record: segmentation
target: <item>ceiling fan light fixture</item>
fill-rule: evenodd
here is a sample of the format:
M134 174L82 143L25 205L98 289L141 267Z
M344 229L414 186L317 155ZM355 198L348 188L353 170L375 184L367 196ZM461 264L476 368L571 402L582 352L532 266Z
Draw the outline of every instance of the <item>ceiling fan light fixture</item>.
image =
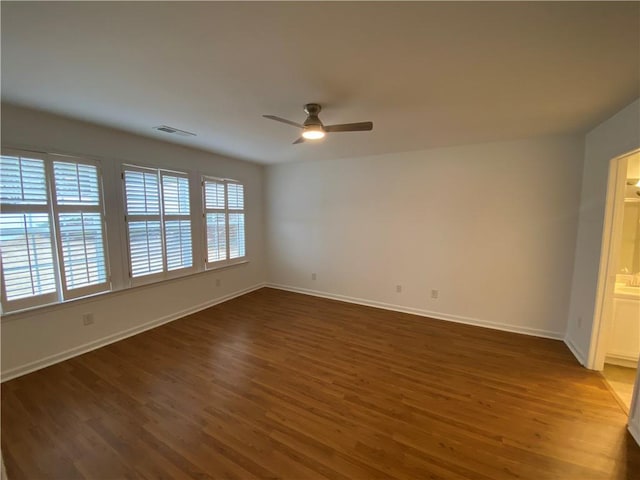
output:
M301 124L284 118L273 115L263 115L263 117L272 120L292 126L297 127L302 130L302 136L292 143L295 145L300 144L307 140L319 140L325 137L326 133L345 132L352 132L371 131L373 128L373 123L369 121L343 124L323 125L318 115L322 108L319 104L309 103L304 106L304 110L307 115L306 120Z
M323 128L319 125L306 126L302 134L305 139L312 140L316 140L324 138L325 134Z

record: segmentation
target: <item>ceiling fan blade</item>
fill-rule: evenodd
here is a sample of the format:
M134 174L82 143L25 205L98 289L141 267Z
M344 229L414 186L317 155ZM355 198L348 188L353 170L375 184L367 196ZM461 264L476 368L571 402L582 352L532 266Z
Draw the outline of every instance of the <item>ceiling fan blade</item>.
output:
M271 115L263 115L263 117L269 119L273 120L293 126L301 128L303 128L303 125L283 118Z
M369 131L373 129L373 122L359 122L357 123L342 124L332 125L325 125L323 129L327 132L339 132L362 131Z
M302 137L300 137L295 141L293 142L294 146L295 144L299 144L305 142L305 138L301 136Z

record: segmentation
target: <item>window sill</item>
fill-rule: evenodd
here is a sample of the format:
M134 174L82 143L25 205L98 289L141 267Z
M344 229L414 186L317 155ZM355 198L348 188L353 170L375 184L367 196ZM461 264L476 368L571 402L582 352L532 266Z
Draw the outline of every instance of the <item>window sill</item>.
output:
M35 314L42 314L68 308L91 303L102 300L109 297L116 297L132 291L138 291L151 288L161 285L168 284L211 273L247 264L251 262L245 257L239 261L214 267L210 267L205 270L190 273L183 275L135 286L121 288L117 290L104 291L89 295L49 304L36 306L4 313L1 316L1 322L6 323L26 317Z
M249 259L248 261L245 256L235 261L226 262L224 263L219 265L213 264L205 268L205 271L212 271L221 270L240 265L244 264L249 263Z

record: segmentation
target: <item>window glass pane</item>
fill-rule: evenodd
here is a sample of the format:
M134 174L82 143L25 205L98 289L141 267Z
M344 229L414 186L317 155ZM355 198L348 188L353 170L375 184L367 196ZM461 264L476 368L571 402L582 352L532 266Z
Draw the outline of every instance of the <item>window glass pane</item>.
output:
M165 224L165 233L167 257L167 266L168 270L173 270L192 266L191 222L188 220L178 220L176 221L167 221Z
M189 205L189 196L188 179L184 177L164 175L162 177L162 188L164 212L167 215L188 215L190 210Z
M205 183L205 204L206 208L221 209L225 209L225 201L224 197L225 193L224 183L207 180Z
M230 257L231 259L245 256L245 238L244 217L244 213L229 213L229 235Z
M37 159L32 159L20 157L4 156L0 156L0 202L6 204L21 204L44 205L47 203L47 190L44 161Z
M51 230L49 216L45 213L31 213L9 214L1 213L0 218L0 248L2 252L2 263L7 299L12 300L39 295L56 291L56 284L51 237Z
M128 225L131 263L131 270L132 277L136 277L163 271L162 233L159 221L131 221Z
M101 214L97 213L61 213L59 217L60 234L66 285L67 289L72 289L106 282L106 272Z
M227 183L228 197L228 209L242 210L244 207L244 198L243 185L239 184L231 183Z
M207 243L207 250L208 262L213 262L227 259L226 258L226 238L225 215L224 213L206 213Z
M156 172L143 172L127 170L125 173L125 188L126 194L127 214L132 215L151 215L160 213L160 205L158 176Z
M59 205L100 205L99 195L98 170L96 166L76 163L64 162L55 161L53 167L55 180L56 200Z

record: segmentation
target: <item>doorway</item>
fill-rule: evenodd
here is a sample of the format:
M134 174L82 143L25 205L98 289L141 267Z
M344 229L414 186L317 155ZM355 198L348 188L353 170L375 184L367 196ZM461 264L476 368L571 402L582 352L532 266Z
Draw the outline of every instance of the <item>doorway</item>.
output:
M603 236L603 243L593 335L589 361L590 368L601 371L611 390L628 415L632 409L634 392L638 376L638 363L640 356L640 149L611 160Z

